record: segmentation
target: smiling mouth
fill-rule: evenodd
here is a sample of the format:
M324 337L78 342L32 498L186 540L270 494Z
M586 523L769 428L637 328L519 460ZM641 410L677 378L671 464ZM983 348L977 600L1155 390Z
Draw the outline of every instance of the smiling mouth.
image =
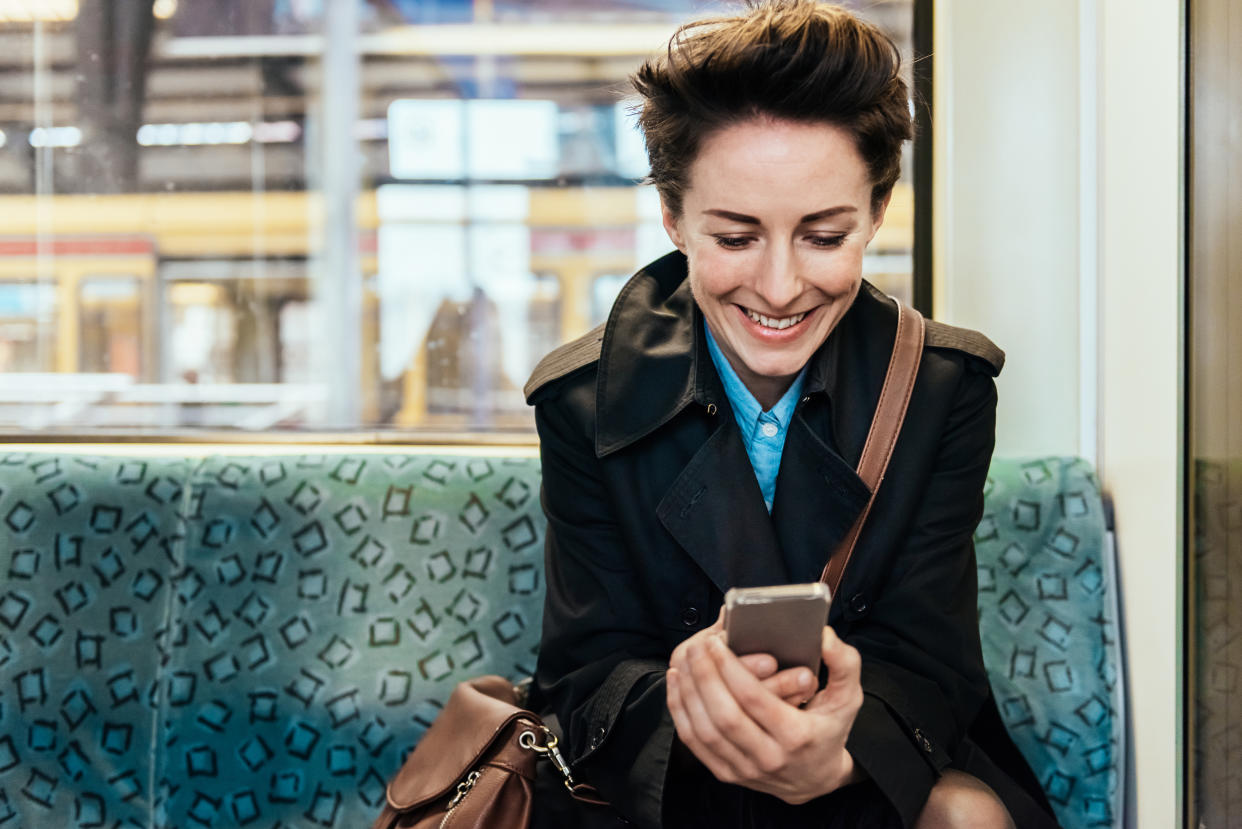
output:
M780 318L770 317L761 314L748 308L743 308L743 310L752 321L764 327L776 330L782 330L790 327L802 321L806 317L806 312L787 317Z

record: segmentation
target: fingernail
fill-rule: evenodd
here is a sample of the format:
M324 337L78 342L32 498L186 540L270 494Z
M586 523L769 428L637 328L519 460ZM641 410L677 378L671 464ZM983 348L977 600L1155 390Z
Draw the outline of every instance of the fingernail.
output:
M798 679L798 686L801 688L809 688L813 682L811 675L808 673L801 673Z

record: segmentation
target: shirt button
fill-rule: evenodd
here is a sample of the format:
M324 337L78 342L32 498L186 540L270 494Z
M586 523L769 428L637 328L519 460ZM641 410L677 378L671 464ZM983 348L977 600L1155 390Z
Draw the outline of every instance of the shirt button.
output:
M693 607L687 607L682 610L681 617L683 624L687 627L693 627L697 625L700 619L700 614L697 608Z
M853 596L849 602L849 607L854 613L861 614L865 613L870 608L866 598L863 594L859 593Z
M599 746L603 741L607 731L602 727L598 727L591 735L589 743L589 747L593 749Z
M764 423L761 427L761 431L764 436L770 438L775 437L779 430L776 424L770 423Z

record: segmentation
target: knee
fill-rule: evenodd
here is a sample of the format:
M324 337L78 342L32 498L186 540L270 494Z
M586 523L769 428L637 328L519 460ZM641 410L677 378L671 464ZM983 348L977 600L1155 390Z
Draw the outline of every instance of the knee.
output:
M949 769L933 787L926 803L915 824L915 829L1014 829L1014 824L1004 804L988 786L973 776Z

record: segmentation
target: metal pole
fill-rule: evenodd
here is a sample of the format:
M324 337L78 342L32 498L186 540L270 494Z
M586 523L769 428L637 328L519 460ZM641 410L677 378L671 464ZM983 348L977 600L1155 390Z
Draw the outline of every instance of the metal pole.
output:
M359 0L327 0L325 18L325 50L321 64L322 77L320 117L322 188L324 228L322 258L316 271L315 297L322 325L311 340L319 345L316 363L328 388L324 425L339 428L359 427L360 411L362 287L357 251L356 203L359 192L359 149L355 128L359 114L360 60L357 48Z
M62 370L55 343L60 340L53 304L46 303L44 285L48 287L58 301L58 283L56 277L53 245L54 239L52 197L54 193L54 159L52 147L45 141L42 146L33 147L36 226L36 277L39 288L36 294L36 363L38 371L46 371L50 363L56 371ZM46 131L53 126L53 112L51 92L51 64L46 41L47 35L42 22L37 19L34 23L32 65L34 126ZM54 338L45 337L44 331L53 331ZM52 345L52 355L47 354L49 341Z

